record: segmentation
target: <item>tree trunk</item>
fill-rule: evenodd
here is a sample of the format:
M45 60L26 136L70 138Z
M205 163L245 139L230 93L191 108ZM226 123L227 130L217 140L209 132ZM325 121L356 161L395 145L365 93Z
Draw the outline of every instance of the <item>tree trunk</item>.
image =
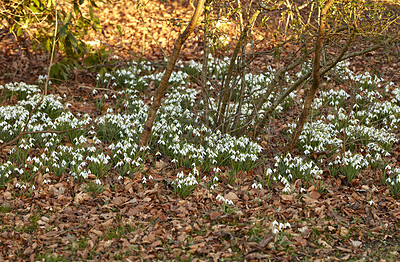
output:
M204 113L203 117L204 121L206 127L209 127L209 100L210 90L207 84L208 76L208 62L210 50L209 45L209 20L211 9L211 2L213 1L206 1L205 5L204 16L204 44L202 68L201 77L202 89L203 93Z
M139 147L146 146L149 140L156 115L161 103L164 96L169 87L168 85L169 79L171 75L179 55L182 46L189 36L193 31L203 11L205 0L199 0L196 8L190 22L182 34L180 34L175 43L173 51L171 55L168 60L167 66L159 85L155 92L153 97L153 101L150 107L147 119L144 125L143 131L139 139Z
M291 143L289 146L289 152L292 152L296 144L301 133L306 119L309 113L311 106L313 100L318 89L320 85L320 65L322 49L322 36L324 35L326 14L329 9L335 0L329 0L322 9L320 15L320 23L315 46L315 54L313 68L313 82L311 88L307 94L307 96L304 102L304 107L297 124L295 133Z

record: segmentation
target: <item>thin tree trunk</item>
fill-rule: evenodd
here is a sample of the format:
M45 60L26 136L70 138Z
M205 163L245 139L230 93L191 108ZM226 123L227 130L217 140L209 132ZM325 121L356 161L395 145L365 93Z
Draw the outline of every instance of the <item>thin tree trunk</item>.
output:
M211 10L211 2L213 1L206 1L205 5L204 20L204 44L202 69L201 78L202 88L203 94L204 112L203 119L204 117L204 122L206 127L209 127L209 88L207 84L208 76L207 78L208 72L208 62L210 50L209 45L209 18Z
M169 87L168 85L169 79L171 75L179 55L182 46L189 36L194 30L199 19L202 13L204 8L204 4L206 0L199 0L193 15L188 25L182 34L180 34L175 43L173 51L168 61L165 71L158 87L155 92L153 97L153 101L150 107L147 119L144 125L143 130L139 139L139 146L141 147L147 145L150 137L155 118L164 96Z
M239 102L237 107L236 114L233 125L231 129L231 130L237 130L237 128L241 114L241 111L244 99L245 83L245 62L246 64L245 58L246 54L245 52L247 43L245 42L243 46L242 45L241 62L241 73L240 71L241 77L241 88L239 96ZM243 25L243 9L242 9L240 0L237 0L238 9L241 10L238 14L239 16L240 25ZM234 134L238 132L234 131ZM242 27L241 30L243 30Z
M304 107L302 112L300 116L296 127L296 131L289 147L289 152L292 152L302 131L305 121L309 113L311 106L313 100L318 89L320 85L320 65L322 49L322 36L324 35L326 14L329 9L335 0L329 0L322 9L320 15L320 21L319 30L317 36L315 48L315 53L313 69L313 82L311 88L307 94L307 96L304 102Z
M218 113L217 118L218 116L217 126L223 127L224 118L225 118L226 109L231 93L230 83L231 81L236 60L242 45L244 43L248 33L261 11L261 8L258 8L253 14L247 22L240 36L238 43L237 43L232 55L223 86L222 91L222 95L220 99L220 105L218 109Z
M304 75L295 82L280 95L275 101L265 114L265 115L258 127L255 134L256 138L260 133L261 131L265 126L270 115L275 109L287 96L304 83L311 76L311 72L309 72ZM336 66L339 62L344 60L344 55L345 55L354 39L356 31L353 32L353 33L339 55L338 55L334 61L330 63L326 66L320 69L320 77L321 77L331 70L334 66Z

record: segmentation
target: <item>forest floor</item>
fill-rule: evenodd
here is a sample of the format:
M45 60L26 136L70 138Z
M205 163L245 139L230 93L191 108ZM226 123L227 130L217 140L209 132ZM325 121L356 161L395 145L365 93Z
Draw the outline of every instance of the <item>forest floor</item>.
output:
M102 187L96 187L97 176L90 175L87 182L74 179L66 172L59 174L44 171L34 172L29 181L16 176L0 187L0 260L5 261L400 261L400 200L391 195L388 186L381 182L381 169L365 168L351 183L342 175L331 175L325 167L322 176L322 184L307 184L300 180L292 181L293 189L290 194L284 194L282 183L273 183L260 189L254 187L254 182L264 178L267 165L261 164L252 170L237 173L237 182L225 183L229 178L229 166L220 167L220 181L215 191L211 190L207 181L201 182L191 194L183 199L176 194L172 185L179 172L193 172L193 170L172 164L172 157L164 155L160 156L152 149L140 172L134 176L120 177L112 167L108 175L101 178ZM149 1L142 11L137 9L134 1L120 1L102 9L99 16L104 18L103 34L99 36L88 35L86 40L110 48L123 64L132 59L145 59L158 66L170 51L182 27L179 19L188 21L193 11L190 5L177 1ZM106 114L108 108L115 108L117 99L111 98L99 106L99 98L105 95L112 96L115 92L96 88L96 75L84 70L76 70L71 80L50 86L50 93L62 97L62 104L70 104L69 110L74 114L88 114L93 118ZM48 61L46 54L32 51L28 41L16 42L12 36L6 36L0 43L0 84L15 82L36 83L39 75L45 74ZM271 165L276 155L283 155L290 137L286 133L287 124L295 121L300 109L294 105L284 117L272 119L268 135L264 134L258 143L264 148L259 159ZM394 82L395 87L400 87L399 57L389 57L377 52L351 61L351 69L356 73L368 71L381 73L385 80ZM181 61L200 60L202 31L196 31L182 50ZM400 146L398 142L392 146L390 157L385 158L393 168L400 167ZM265 61L257 61L260 72L268 65L280 65L272 56ZM11 147L4 148L0 155L1 163L8 161ZM37 146L28 152L32 158L46 152ZM0 100L0 107L17 103L15 97ZM218 201L217 194L234 203L231 205ZM106 152L110 143L95 145ZM116 25L123 25L121 34L117 33ZM210 178L212 171L199 175ZM62 140L66 147L72 143ZM232 34L230 39L236 39L237 35ZM27 182L23 189L21 182ZM398 127L395 133L399 137Z

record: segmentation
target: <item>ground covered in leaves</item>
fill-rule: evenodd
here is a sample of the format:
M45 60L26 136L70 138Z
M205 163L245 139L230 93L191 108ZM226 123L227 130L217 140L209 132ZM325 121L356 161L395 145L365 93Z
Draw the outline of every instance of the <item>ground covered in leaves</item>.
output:
M60 261L120 260L125 261L176 261L282 261L396 261L400 255L400 202L397 197L400 190L400 182L391 186L387 181L388 176L397 179L400 155L398 124L400 99L395 91L399 89L398 74L392 74L393 85L387 85L387 97L374 92L378 85L352 79L354 86L334 83L329 84L336 93L320 93L314 108L327 118L318 120L315 130L342 124L340 116L342 106L356 103L338 90L360 90L358 114L352 115L349 109L344 119L349 122L359 119L376 137L353 137L337 133L322 141L307 141L307 126L297 151L317 163L308 168L308 180L291 163L298 161L284 156L284 148L290 137L290 123L294 123L303 93L299 93L281 109L283 113L271 119L270 129L257 143L216 135L205 128L198 131L192 126L195 116L185 109L193 107L193 102L198 96L189 80L194 66L184 61L182 68L187 74L175 74L172 81L176 84L169 95L150 149L138 149L129 138L136 138L145 114L142 92L143 85L153 87L158 72L154 63L128 64L125 71L116 71L114 76L77 75L70 83L51 85L49 98L32 121L31 130L55 129L61 131L90 123L96 128L48 136L28 135L16 145L3 148L1 161L0 256L3 260ZM110 16L102 39L128 57L140 54L156 60L163 57L161 48L169 50L180 28L172 17L188 18L192 11L189 5L150 2L141 16L136 8L121 8L122 3L116 3L111 12L101 9ZM1 89L1 141L9 141L20 129L5 129L11 127L20 127L39 98L40 88L20 83ZM28 58L7 47L5 57L3 83L19 81L34 83L45 67L43 55L35 54ZM346 153L336 154L329 151L339 143L336 138L353 144L351 157L362 157L355 170L343 169ZM126 22L127 26L140 29L114 40L114 26ZM217 144L228 140L228 152L218 147L206 152L213 157L201 159L201 146ZM189 61L199 44L194 40L188 44L182 60ZM357 76L365 70L363 61L354 60L349 67ZM366 121L387 123L384 139L379 135L384 127L375 125L374 130ZM372 110L368 102L380 105L387 111ZM36 60L40 62L29 70L21 66ZM15 45L11 37L0 44ZM179 129L185 130L185 138L175 138L175 134L183 134ZM380 69L390 73L392 69L383 65ZM369 61L375 69L380 61ZM371 116L362 114L367 110L375 113ZM211 138L206 141L200 137L206 134ZM145 33L158 28L157 34ZM170 116L180 116L176 123ZM192 177L196 184L186 184ZM156 44L152 37L160 40Z

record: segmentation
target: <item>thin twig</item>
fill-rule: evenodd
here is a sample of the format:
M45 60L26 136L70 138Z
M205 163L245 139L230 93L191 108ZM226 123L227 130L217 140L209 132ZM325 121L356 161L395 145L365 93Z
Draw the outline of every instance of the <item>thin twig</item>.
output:
M55 50L56 40L57 36L58 24L58 16L57 7L58 1L56 0L55 3L55 26L53 42L51 54L50 58L50 62L45 83L44 91L43 96L47 95L47 90L50 76L50 72L52 65L53 67L53 62ZM43 100L43 97L42 98Z

